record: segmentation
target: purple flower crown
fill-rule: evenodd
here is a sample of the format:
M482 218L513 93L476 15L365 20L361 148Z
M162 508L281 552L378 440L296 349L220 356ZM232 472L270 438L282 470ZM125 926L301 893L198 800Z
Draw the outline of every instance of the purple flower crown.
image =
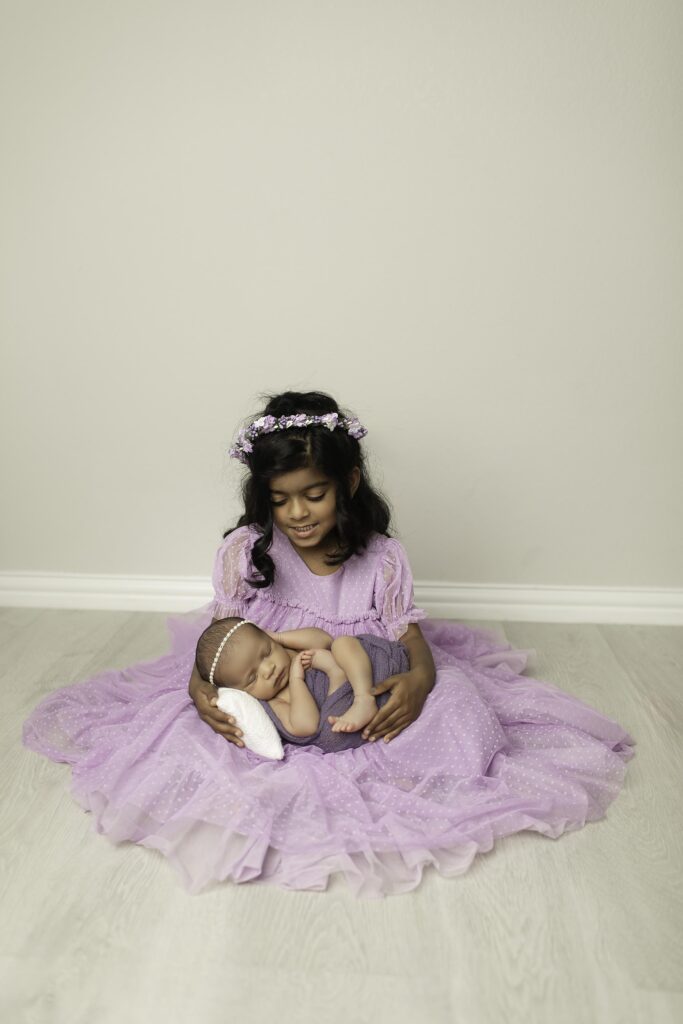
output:
M243 463L247 463L247 456L253 449L253 441L256 437L276 431L322 424L331 431L338 427L347 431L353 438L360 439L368 433L367 429L361 425L358 419L341 417L335 412L322 415L294 414L277 418L269 415L261 417L239 432L238 437L233 447L229 449L230 457L236 458Z

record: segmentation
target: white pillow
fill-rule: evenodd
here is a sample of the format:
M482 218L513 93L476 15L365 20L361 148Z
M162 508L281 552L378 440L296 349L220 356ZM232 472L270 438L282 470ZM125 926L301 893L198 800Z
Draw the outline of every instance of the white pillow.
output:
M256 697L240 690L220 686L217 690L217 705L220 710L234 716L243 734L241 738L246 747L262 757L274 759L283 759L284 755L282 740L274 724Z

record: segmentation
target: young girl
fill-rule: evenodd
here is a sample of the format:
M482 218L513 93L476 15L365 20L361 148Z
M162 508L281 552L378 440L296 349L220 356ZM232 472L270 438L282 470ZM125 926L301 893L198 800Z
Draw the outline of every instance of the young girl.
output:
M367 431L325 394L287 392L271 397L260 415L239 437L231 453L245 463L244 513L217 550L213 574L215 599L192 614L168 617L173 649L168 655L56 690L39 703L24 725L24 744L73 768L72 794L93 816L95 828L115 841L126 839L162 850L193 893L215 880L272 882L290 888L325 890L330 874L341 872L358 895L377 896L415 889L429 863L447 877L466 871L477 852L490 850L498 837L529 829L553 838L603 817L621 788L635 741L617 722L549 683L521 675L527 656L483 631L453 622L430 621L414 604L412 574L403 544L390 533L390 508L370 482L360 441ZM239 723L217 709L215 691L194 668L196 639L212 618L245 617L274 632L315 626L334 636L369 634L404 644L410 667L373 686L373 694L390 693L361 734L371 742L329 756L313 746L286 745L286 758L270 762L241 747Z
M211 624L201 635L197 644L195 665L202 678L214 686L240 689L258 700L284 740L301 745L312 743L328 753L359 746L364 741L358 732L389 697L386 692L377 699L370 692L374 681L379 682L408 668L407 649L401 644L370 635L332 637L323 630L313 628L278 632L263 630L246 619L229 617Z

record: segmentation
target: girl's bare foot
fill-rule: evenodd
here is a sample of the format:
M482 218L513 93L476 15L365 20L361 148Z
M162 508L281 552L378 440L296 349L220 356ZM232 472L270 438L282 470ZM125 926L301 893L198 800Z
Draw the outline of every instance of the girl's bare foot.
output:
M373 718L377 710L377 704L374 696L368 694L355 696L352 704L342 716L328 716L328 721L333 724L332 732L353 732L359 730Z

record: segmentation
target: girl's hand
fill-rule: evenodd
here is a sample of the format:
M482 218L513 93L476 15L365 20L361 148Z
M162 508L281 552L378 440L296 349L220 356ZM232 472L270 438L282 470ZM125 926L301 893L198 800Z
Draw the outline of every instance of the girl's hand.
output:
M229 715L217 708L217 692L214 686L203 680L199 679L192 682L188 691L194 703L200 718L205 722L216 732L222 735L230 742L244 748L244 743L241 738L242 734L236 723L234 716Z
M390 690L392 691L390 698L377 712L362 732L363 738L373 741L382 738L388 742L419 717L431 687L429 680L419 671L411 671L392 676L371 688L371 694L376 696Z

